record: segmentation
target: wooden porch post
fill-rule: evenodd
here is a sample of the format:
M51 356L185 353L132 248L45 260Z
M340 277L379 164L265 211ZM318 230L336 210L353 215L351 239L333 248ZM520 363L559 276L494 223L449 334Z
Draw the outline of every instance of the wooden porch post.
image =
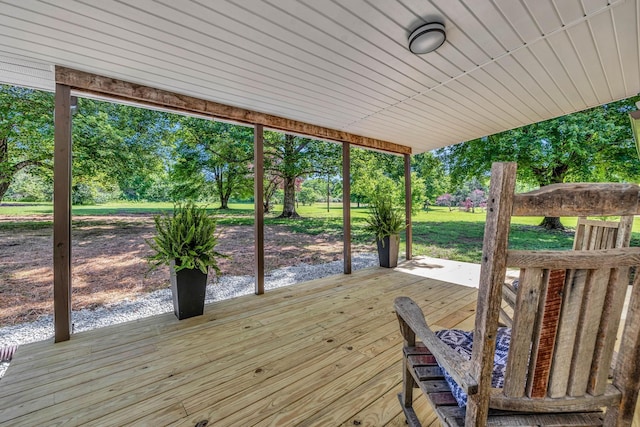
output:
M254 190L255 216L254 220L255 256L255 294L260 295L264 293L264 208L263 197L264 162L263 139L263 125L258 124L254 126Z
M71 124L71 102L70 87L66 85L56 84L54 118L55 135L54 150L54 184L53 205L54 211L53 254L54 288L54 328L55 342L70 340L71 326L71 155L72 147Z
M351 237L350 204L350 144L346 142L342 146L342 162L343 212L343 248L344 270L344 274L351 274L352 270Z
M406 226L406 260L412 260L412 220L411 216L412 208L411 174L411 158L410 154L404 154L404 164L405 186L405 204Z

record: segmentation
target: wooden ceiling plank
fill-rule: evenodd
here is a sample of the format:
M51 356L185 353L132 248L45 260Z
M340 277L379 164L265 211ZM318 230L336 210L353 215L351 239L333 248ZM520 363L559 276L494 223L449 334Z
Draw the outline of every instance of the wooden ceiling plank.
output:
M516 62L519 67L514 67L530 82L532 91L536 91L539 96L544 99L545 106L555 114L562 112L564 107L571 107L569 102L563 97L558 96L559 90L546 71L528 49L520 49L507 59L512 62L511 65L512 68Z
M563 24L553 4L552 0L523 0L527 8L537 24L542 35L548 34L561 27Z
M496 5L500 9L502 13L509 21L514 29L525 43L528 43L540 37L540 32L528 11L521 1L507 0L494 0Z
M448 0L435 0L435 2L442 13L449 17L455 17L457 29L465 33L488 57L487 59L494 58L505 53L506 49L500 42L494 34L487 29L487 27L498 27L505 24L501 17L494 15L494 22L481 22L478 17L471 13L467 6L461 2Z
M624 85L624 79L618 49L618 43L611 13L602 13L593 17L589 22L591 30L605 77L611 90L611 94L614 99L624 98L626 91Z
M249 40L237 38L229 40L231 27L237 33L239 24L217 14L214 21L215 25L206 31L207 36L169 21L163 21L158 18L151 17L147 19L140 11L123 4L107 4L101 1L100 7L113 6L112 8L97 9L97 5L76 4L72 9L64 9L62 16L71 16L78 25L99 29L102 33L108 31L120 40L129 41L160 55L167 53L191 63L204 62L203 67L210 62L218 67L227 66L230 73L235 73L234 69L253 73L254 78L265 75L286 82L302 82L303 86L316 86L319 82L326 85L327 92L339 99L343 99L347 96L366 104L370 103L386 105L402 98L398 94L384 93L388 89L370 82L357 81L362 76L347 69L337 70L329 69L321 58L300 51L295 55L286 55L274 48L268 57L264 56L265 46L255 43L251 43L241 50L234 47ZM256 40L264 39L267 35L257 32ZM99 52L101 45L94 45ZM47 15L54 12L45 9ZM278 42L270 38L269 43ZM242 30L252 29L248 26ZM260 63L260 67L256 67L256 63Z
M587 22L584 22L568 29L567 32L578 55L584 64L601 64L601 60L599 57ZM601 66L589 66L586 70L588 77L592 84L598 100L598 104L604 104L610 97L609 84Z
M458 82L466 86L469 92L473 91L482 99L494 101L490 102L486 101L485 105L493 103L495 114L505 118L519 123L529 120L528 114L521 111L522 105L516 105L514 97L506 92L505 88L502 86L481 69L474 72L469 74L462 78L458 79Z
M584 12L580 0L554 0L554 5L557 10L561 20L563 24L564 24L580 19L584 16Z
M297 110L311 109L315 110L314 116L329 121L339 120L346 123L357 118L362 117L363 113L354 114L353 109L336 103L334 98L329 97L326 101L311 94L306 96L298 95L289 91L285 93L276 87L259 82L234 81L231 73L218 73L228 77L222 77L192 69L190 79L184 83L200 85L202 87L214 86L219 89L215 92L218 96L225 91L234 97L233 103L238 104L237 98L242 98L250 95L256 103L264 104L272 102L276 108L293 107ZM160 73L159 76L175 82L182 80L186 76L166 67L167 61L148 55L136 54L136 59L132 60L120 55L121 51L114 46L104 43L102 47L102 52L119 57L119 66L132 70L139 69L141 74ZM102 55L86 42L86 37L70 35L65 35L54 29L44 32L39 31L41 27L36 25L31 35L32 41L39 42L45 47L47 43L57 39L58 46L83 57L92 57L98 59L109 55ZM4 31L8 34L20 34L29 27L23 23L23 28L19 30L5 26ZM307 100L312 97L316 101L311 105ZM69 53L70 58L75 54ZM374 111L369 107L368 112Z
M557 55L549 39L530 45L530 51L544 70L553 83L557 86L559 91L568 102L570 106L573 110L581 110L587 108L585 101L577 89L572 77L567 72L563 65L562 61Z
M420 56L412 54L408 49L398 49L398 43L403 47L407 46L407 37L400 41L389 38L389 34L404 35L405 31L399 25L388 22L388 18L381 16L377 10L362 0L351 0L347 2L324 2L320 3L315 0L301 0L305 5L327 19L331 21L331 25L325 26L334 37L343 39L355 48L375 58L386 66L393 69L393 75L402 74L408 79L414 80L418 85L412 87L419 91L449 77L443 71L423 60ZM382 20L382 25L378 24Z
M292 23L292 28L300 28L301 33L288 31L288 38L296 38L296 46L300 49L299 54L310 54L323 63L328 63L336 67L353 70L359 75L359 79L370 80L393 92L398 95L411 96L423 86L417 82L398 79L394 79L397 75L390 66L371 56L367 55L353 46L357 44L355 39L345 43L331 35L335 32L344 30L334 22L308 8L302 3L286 0L282 0L271 4L264 2L260 3L259 26L266 20L279 23L288 22ZM280 31L284 31L287 27L280 25Z
M597 12L597 11L607 7L611 2L611 4L616 3L616 0L611 1L607 0L581 0L584 7L584 13L587 15Z
M586 105L597 105L598 99L590 80L585 70L585 64L583 64L570 39L565 32L556 34L548 38L551 47L561 62Z
M240 108L153 88L63 67L56 67L56 83L69 85L72 90L150 105L167 109L206 115L217 118L248 124L259 124L272 129L306 135L316 138L348 143L398 154L411 154L411 148L406 146L311 124Z
M619 47L620 56L624 72L624 81L628 92L640 92L640 45L639 47L640 34L638 34L639 5L638 2L626 2L613 10L613 18L617 34L635 34L635 37L624 36L622 37L618 36L617 39Z
M504 69L498 62L493 62L480 70L471 74L472 77L476 78L476 73L486 74L498 84L502 86L507 93L507 96L511 96L516 99L523 109L529 109L526 113L529 120L535 120L536 115L542 120L541 112L544 108L535 97L534 97L523 87L522 83L515 79L508 73ZM482 81L479 77L478 80ZM498 91L497 87L495 90Z
M466 0L465 2L466 6L477 18L492 34L495 39L508 51L521 47L522 41L517 33L506 19L490 1L486 3Z

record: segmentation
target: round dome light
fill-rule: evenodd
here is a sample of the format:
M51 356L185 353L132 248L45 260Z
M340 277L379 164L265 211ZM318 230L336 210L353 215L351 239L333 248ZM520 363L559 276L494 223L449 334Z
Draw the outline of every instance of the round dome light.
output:
M446 38L445 28L443 24L439 23L428 23L423 25L422 25L414 30L409 37L409 50L415 54L425 54L436 50L445 42Z

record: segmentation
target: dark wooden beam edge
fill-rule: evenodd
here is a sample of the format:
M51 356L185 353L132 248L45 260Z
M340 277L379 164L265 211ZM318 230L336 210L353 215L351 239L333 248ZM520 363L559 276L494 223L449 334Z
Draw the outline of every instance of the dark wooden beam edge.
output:
M271 129L294 133L325 140L344 142L363 147L399 154L411 154L411 147L353 134L346 132L267 114L196 98L146 86L59 66L55 66L56 83L67 85L73 90L111 99L137 103L179 112L192 113L252 125L258 124Z

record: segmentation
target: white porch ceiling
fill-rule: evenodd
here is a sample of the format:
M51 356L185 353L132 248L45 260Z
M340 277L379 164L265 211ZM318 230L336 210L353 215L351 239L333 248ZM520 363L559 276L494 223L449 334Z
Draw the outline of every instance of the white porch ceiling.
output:
M417 153L480 137L631 96L640 92L640 0L194 0L0 0L0 82L52 90L54 64L339 130L409 146ZM435 52L417 57L407 50L407 34L430 17L441 17L447 29L447 42Z

